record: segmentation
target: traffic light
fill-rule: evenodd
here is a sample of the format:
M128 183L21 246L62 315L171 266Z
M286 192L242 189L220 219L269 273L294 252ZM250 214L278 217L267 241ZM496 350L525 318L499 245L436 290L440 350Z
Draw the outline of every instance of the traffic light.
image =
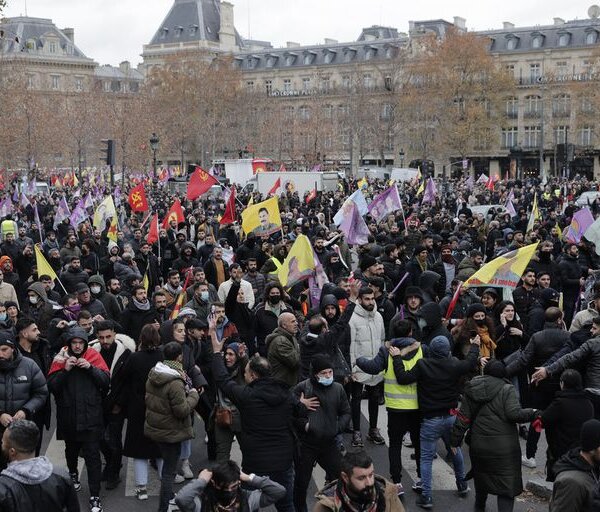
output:
M102 142L105 147L102 148L103 160L107 166L113 167L115 164L115 141L113 140L103 139Z

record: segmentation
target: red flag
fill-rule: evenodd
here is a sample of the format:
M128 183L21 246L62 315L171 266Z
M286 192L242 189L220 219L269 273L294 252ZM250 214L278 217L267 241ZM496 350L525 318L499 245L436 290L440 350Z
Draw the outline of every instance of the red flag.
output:
M152 244L158 240L159 236L158 218L158 214L155 213L150 222L150 227L149 232L147 238L147 243Z
M307 194L306 201L307 205L309 203L317 197L317 189L315 185L315 188L309 192L311 193Z
M495 190L494 189L494 186L496 181L495 176L490 176L487 181L486 184L486 188L491 191Z
M268 192L267 196L273 195L276 193L279 188L281 188L281 178L279 177L276 181L273 186Z
M287 172L287 170L284 164L285 163L281 163L279 170L281 172Z
M236 219L235 196L235 187L232 185L230 194L227 203L225 211L223 216L219 222L222 225L234 223Z
M269 160L263 159L254 159L252 162L253 175L262 172L266 172L267 170L266 166Z
M178 224L185 221L185 219L180 200L176 199L171 208L164 219L162 224L164 229L168 229L171 221L175 220Z
M449 320L454 310L459 298L462 286L462 281L458 286L449 305L445 316L446 320Z
M196 166L196 169L192 175L189 182L187 192L187 200L194 200L209 190L211 186L219 184L218 180L209 174L198 166Z
M141 183L132 189L130 193L128 198L128 202L133 212L143 212L148 210L148 204L143 184Z

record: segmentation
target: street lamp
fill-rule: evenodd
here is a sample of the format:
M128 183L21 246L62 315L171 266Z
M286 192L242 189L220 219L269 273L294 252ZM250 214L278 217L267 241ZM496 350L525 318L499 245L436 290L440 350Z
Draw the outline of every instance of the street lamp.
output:
M156 133L153 133L149 141L151 149L152 149L153 153L153 176L155 180L157 177L157 160L156 155L158 147L160 141L159 138Z
M404 161L405 153L403 149L404 148L401 148L399 154L400 163L400 167L403 168L404 166Z

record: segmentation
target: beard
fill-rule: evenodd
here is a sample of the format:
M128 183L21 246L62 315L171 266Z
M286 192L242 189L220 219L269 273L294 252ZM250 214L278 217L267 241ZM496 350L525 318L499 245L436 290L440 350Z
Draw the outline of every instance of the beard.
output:
M372 304L369 305L361 304L362 306L365 310L370 312L374 310L376 305Z

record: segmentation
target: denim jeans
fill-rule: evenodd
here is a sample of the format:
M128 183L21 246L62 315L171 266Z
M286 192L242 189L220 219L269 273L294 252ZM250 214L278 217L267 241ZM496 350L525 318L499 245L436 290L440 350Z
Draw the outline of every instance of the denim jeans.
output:
M424 418L421 424L420 436L421 446L421 462L422 494L431 498L432 492L432 464L436 449L437 441L442 438L445 444L449 445L450 434L455 421L455 416L448 415L429 418ZM459 447L456 453L452 456L452 460L456 479L457 489L464 481L465 473L463 456Z
M294 488L294 469L292 467L287 470L281 471L274 471L266 473L265 476L267 476L274 481L285 487L286 491L286 495L274 504L277 512L294 512L293 492Z

